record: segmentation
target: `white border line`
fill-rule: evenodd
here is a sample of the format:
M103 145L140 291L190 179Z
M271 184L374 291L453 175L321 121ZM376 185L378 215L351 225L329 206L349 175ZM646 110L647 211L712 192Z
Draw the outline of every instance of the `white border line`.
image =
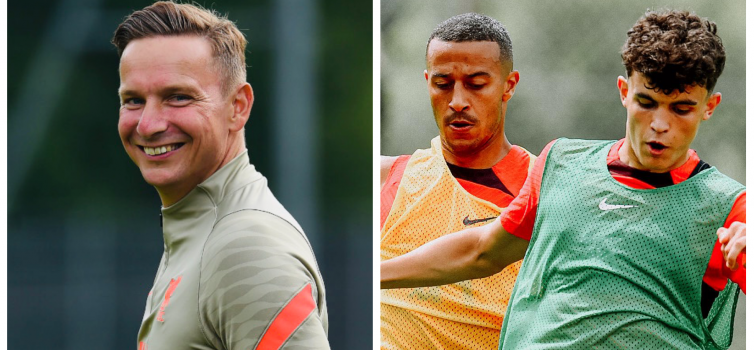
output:
M380 25L381 21L379 0L373 0L373 44L372 48L373 54L373 117L373 133L372 137L373 145L373 192L372 196L373 202L373 217L372 221L373 233L372 247L373 269L372 275L373 285L373 307L372 318L373 340L373 349L379 349L380 331L380 313L379 302L380 298L379 279L379 223L380 201L379 191L380 157L380 63L381 31Z

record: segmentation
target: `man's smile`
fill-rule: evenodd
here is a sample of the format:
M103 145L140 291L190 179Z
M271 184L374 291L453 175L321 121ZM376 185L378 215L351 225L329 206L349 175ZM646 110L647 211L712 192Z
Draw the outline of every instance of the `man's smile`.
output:
M176 144L171 144L159 146L155 146L151 147L138 145L141 150L148 155L152 156L156 156L171 152L178 149L184 145L184 143L174 143Z

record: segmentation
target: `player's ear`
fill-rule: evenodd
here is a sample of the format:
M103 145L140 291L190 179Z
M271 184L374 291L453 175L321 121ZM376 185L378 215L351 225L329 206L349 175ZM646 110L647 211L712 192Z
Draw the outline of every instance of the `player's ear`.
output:
M506 102L511 99L514 94L516 86L519 81L520 76L518 71L514 70L508 74L505 84L505 91L502 97L502 102Z
M426 70L424 70L424 76L426 81L429 82L429 80L428 71Z
M628 89L628 82L626 78L622 76L619 76L617 80L617 88L618 86L621 101L624 107L626 106L626 100Z
M230 120L230 131L237 131L242 130L249 117L254 100L253 90L250 85L251 84L245 82L245 83L237 88L232 101L233 113Z
M719 104L721 101L721 92L717 92L710 95L705 106L705 110L704 114L702 118L704 120L708 120L712 115L715 109Z

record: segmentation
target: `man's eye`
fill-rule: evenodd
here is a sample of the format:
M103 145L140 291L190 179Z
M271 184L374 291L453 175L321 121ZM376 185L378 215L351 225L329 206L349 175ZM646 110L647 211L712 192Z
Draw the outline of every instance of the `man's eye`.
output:
M679 107L675 107L674 110L676 114L681 115L685 115L691 112L691 109L687 108Z
M145 103L143 99L139 98L126 98L125 100L124 98L122 105L128 108L137 108Z
M638 99L637 102L641 107L646 108L650 108L654 106L654 104L652 101L644 99Z
M486 85L484 84L474 84L471 83L467 84L469 88L476 90L483 88Z
M174 104L182 106L187 104L193 100L194 99L187 95L174 95L169 98L169 102L173 103Z
M435 83L435 86L440 89L446 89L450 87L450 83L444 83L446 82L441 83L437 82L439 83Z

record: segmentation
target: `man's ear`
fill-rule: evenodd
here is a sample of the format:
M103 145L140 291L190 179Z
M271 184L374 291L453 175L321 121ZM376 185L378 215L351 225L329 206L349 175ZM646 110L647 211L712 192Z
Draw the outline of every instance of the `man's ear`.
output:
M232 101L233 113L230 120L230 131L241 131L248 120L254 100L253 90L249 83L243 83L236 91Z
M617 86L619 90L620 97L622 105L625 107L626 105L626 99L628 91L628 82L626 78L622 76L619 76L617 80Z
M514 94L516 86L519 81L520 76L518 71L514 70L509 73L505 83L505 91L502 97L502 102L506 102L511 99Z
M720 92L716 92L711 95L708 100L705 106L705 110L702 120L706 120L710 119L715 109L719 104L721 101L721 94Z

